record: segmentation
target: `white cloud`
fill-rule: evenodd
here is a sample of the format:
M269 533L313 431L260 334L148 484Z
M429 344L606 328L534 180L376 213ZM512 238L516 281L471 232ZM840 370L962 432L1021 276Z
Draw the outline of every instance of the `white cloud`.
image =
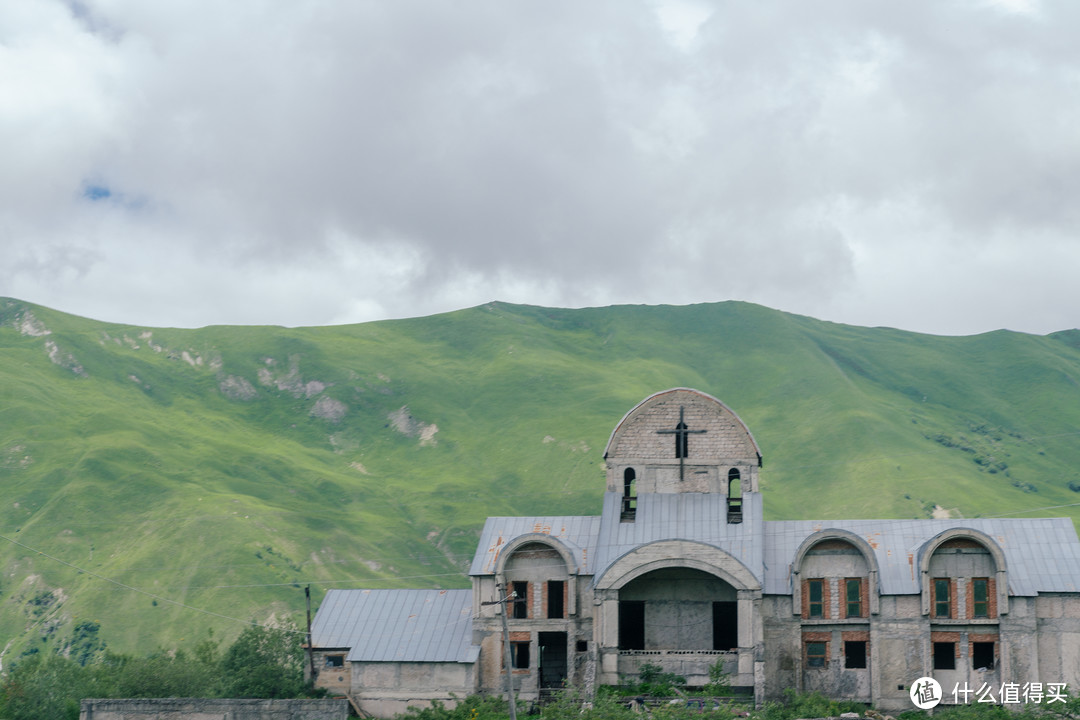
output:
M95 317L154 325L238 323L318 324L435 312L497 299L555 305L745 299L827 319L958 334L1007 326L1041 332L1080 324L1068 268L1077 267L1080 177L1080 52L1074 43L1079 10L1064 2L974 2L884 5L859 2L703 4L690 0L449 6L417 0L388 3L174 2L45 0L0 6L0 253L0 292ZM1011 273L1038 291L1001 293Z

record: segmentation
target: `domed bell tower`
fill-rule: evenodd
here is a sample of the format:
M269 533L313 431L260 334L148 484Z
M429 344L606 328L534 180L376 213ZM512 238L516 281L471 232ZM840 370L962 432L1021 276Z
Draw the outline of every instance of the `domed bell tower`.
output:
M650 493L716 493L728 496L729 522L741 522L741 499L744 493L758 493L758 473L762 460L758 445L743 422L732 410L711 395L687 388L677 388L654 394L632 409L614 429L606 449L607 491L622 493L622 511L624 519L631 519L636 509L637 497Z

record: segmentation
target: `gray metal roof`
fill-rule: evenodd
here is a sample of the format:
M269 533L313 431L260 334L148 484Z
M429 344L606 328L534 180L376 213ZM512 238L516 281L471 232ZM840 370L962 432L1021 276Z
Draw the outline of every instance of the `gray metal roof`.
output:
M727 524L726 498L720 494L682 493L651 493L638 496L635 522L620 522L621 493L605 493L602 517L494 517L487 520L469 574L475 575L493 574L501 550L517 537L535 532L557 538L573 552L580 574L601 577L608 567L627 553L643 545L664 540L689 540L716 546L740 561L761 581L765 594L791 593L791 565L799 547L812 533L829 529L843 529L867 540L875 555L879 571L880 591L884 594L919 594L919 551L940 532L956 528L970 528L984 533L999 544L1005 556L1011 595L1031 596L1041 592L1080 592L1080 541L1069 518L1030 519L1004 518L898 520L762 521L762 494L748 493L743 498L743 523Z
M596 550L595 576L599 579L607 568L625 554L643 545L664 540L690 540L710 545L723 550L744 564L760 582L764 579L761 494L755 493L743 495L743 523L727 523L727 498L720 493L650 493L638 496L635 522L620 522L622 495L617 492L607 492L604 497L603 518Z
M365 590L345 590L331 589L327 593L312 623L312 646L318 648L350 648L347 661L436 662L475 662L479 653L479 646L472 645L472 590L399 590L387 589Z
M543 534L557 539L572 552L579 574L591 574L600 521L598 516L554 516L550 517L489 517L482 531L476 553L469 571L469 575L487 575L494 574L500 554L505 545L518 537L529 534Z
M845 530L865 539L873 550L879 567L880 593L885 594L919 594L919 570L920 550L941 532L956 528L968 528L980 531L996 541L1004 553L1011 595L1032 596L1042 592L1080 592L1080 541L1071 520L1067 518L1020 519L1014 518L975 518L977 519L777 521L765 522L765 594L785 594L791 592L791 564L801 543L813 533L830 529Z

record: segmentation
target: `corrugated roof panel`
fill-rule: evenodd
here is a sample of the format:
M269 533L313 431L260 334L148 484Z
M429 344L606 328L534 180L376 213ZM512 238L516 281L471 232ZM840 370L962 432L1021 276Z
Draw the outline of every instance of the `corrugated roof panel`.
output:
M592 574L590 564L594 556L600 517L593 516L551 516L547 517L489 517L485 523L475 555L469 571L469 575L489 575L494 573L503 548L514 539L523 535L538 533L548 535L559 540L572 552L580 574Z
M479 651L472 643L471 590L329 590L312 623L312 643L317 648L349 648L348 661L459 662L474 662Z
M773 521L764 523L769 572L766 578L765 593L784 594L791 592L791 563L800 544L814 532L828 528L846 530L867 539L873 549L879 568L882 594L914 594L920 592L918 572L921 551L928 542L943 531L956 528L971 528L994 538L1003 551L1009 576L1009 590L1014 595L1030 596L1042 592L1068 592L1080 585L1080 541L1069 518L1024 519L995 518L940 520L845 520L823 521Z
M594 571L597 580L619 558L643 545L666 540L687 540L708 544L723 550L742 562L760 581L764 576L764 556L760 533L761 521L760 495L749 494L743 498L743 523L727 523L727 497L719 494L693 493L658 493L644 494L638 497L636 515L633 522L620 522L621 494L616 492L605 493Z

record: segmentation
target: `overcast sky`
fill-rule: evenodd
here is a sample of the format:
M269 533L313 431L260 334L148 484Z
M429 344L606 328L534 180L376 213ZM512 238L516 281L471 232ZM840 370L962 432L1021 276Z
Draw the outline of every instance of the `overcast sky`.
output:
M336 0L5 0L0 3L0 294L103 320L154 326L229 324L322 325L431 314L496 300L564 307L744 300L828 320L944 334L970 334L1000 328L1042 333L1080 326L1080 4L1074 0L782 1Z

